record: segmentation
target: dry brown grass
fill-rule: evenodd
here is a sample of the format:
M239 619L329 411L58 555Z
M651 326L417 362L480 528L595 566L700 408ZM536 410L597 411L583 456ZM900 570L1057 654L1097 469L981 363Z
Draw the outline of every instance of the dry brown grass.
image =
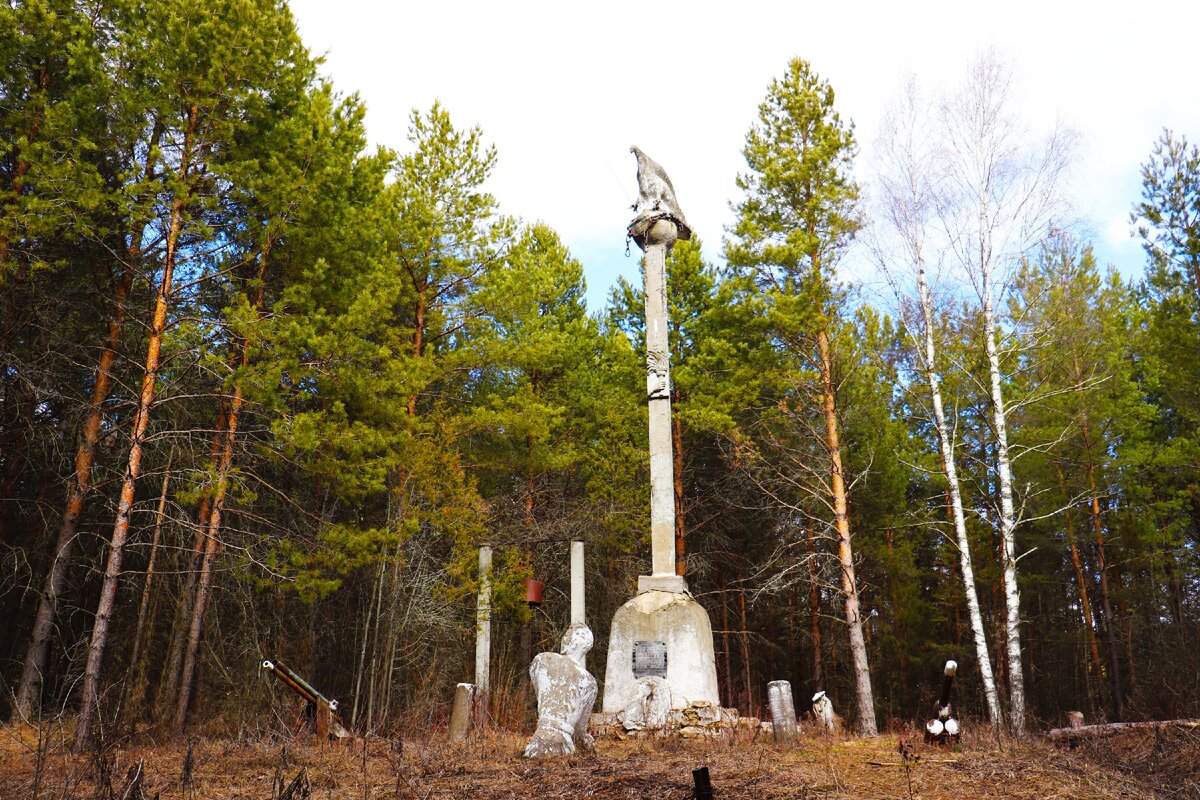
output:
M272 800L303 771L313 799L450 798L669 798L681 800L692 796L691 770L707 765L718 800L782 798L940 800L975 798L1200 798L1200 739L1167 734L1124 741L1113 739L1074 749L1058 748L1040 740L1000 741L979 735L969 736L954 751L927 747L914 735L906 739L912 758L905 762L895 733L868 740L805 735L793 747L779 748L766 736L710 741L656 740L602 741L596 754L533 762L519 757L524 738L497 732L458 747L438 735L403 740L375 738L350 744L295 741L202 740L194 743L190 782L183 782L186 745L130 745L101 757L69 755L69 726L50 724L0 727L0 800L78 800L108 797L109 785L119 797L127 770L141 760L145 768L145 797L166 800Z

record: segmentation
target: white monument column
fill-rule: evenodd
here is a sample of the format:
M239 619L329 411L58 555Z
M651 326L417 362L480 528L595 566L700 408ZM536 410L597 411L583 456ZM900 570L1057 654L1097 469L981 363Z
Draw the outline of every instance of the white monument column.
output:
M665 263L666 254L678 237L678 223L667 217L648 220L649 224L636 240L644 250L645 331L647 354L647 390L649 413L652 566L651 575L639 581L639 589L655 588L670 591L686 591L686 583L675 575L674 502L668 328Z
M678 710L693 704L717 706L719 702L712 632L708 613L689 593L685 579L675 574L674 487L672 449L667 301L665 268L666 252L678 241L692 235L676 200L671 182L661 167L634 146L638 167L639 197L635 217L628 227L628 235L644 252L651 514L651 574L638 577L638 595L617 609L611 628L602 709L609 713L622 712L650 690Z
M582 541L572 541L570 547L570 624L586 624L584 544Z
M480 546L479 559L479 585L477 603L477 629L475 671L475 717L477 729L486 721L489 707L490 677L490 643L491 583L492 549L489 545Z

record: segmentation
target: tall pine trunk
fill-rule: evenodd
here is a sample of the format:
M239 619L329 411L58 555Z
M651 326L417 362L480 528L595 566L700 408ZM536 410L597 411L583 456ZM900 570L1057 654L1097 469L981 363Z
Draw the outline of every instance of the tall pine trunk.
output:
M244 405L244 392L241 383L236 383L229 402L221 453L209 513L203 553L177 694L173 727L176 734L181 735L185 729L188 709L192 694L201 635L212 584L214 561L220 550L220 530L241 411ZM263 282L272 245L268 238L260 256L254 282L251 310L256 313L260 311L264 296ZM238 344L240 352L236 365L243 368L249 364L250 341L243 337Z
M40 702L48 651L69 562L84 509L104 414L103 407L108 398L112 382L112 374L127 312L127 304L139 263L143 257L142 246L146 225L145 221L135 221L130 232L130 243L120 275L114 287L105 343L99 357L86 418L82 427L64 512L48 570L38 602L15 701L15 710L19 716L27 718ZM144 172L145 180L152 176L157 164L155 156L162 128L156 125L151 136Z
M132 706L140 710L145 698L145 660L143 654L143 641L145 629L152 601L155 570L165 515L171 472L175 451L172 446L163 475L143 587L133 637L133 648L128 667L128 677L123 688L121 706L123 712Z
M1085 453L1089 495L1089 512L1097 548L1097 570L1100 578L1101 600L1106 622L1106 643L1108 651L1113 708L1117 720L1123 719L1124 714L1120 660L1109 589L1106 551L1102 517L1096 478L1096 469L1092 446L1089 418L1084 400L1083 376L1077 353L1072 353L1072 360L1076 383L1076 391L1080 400L1080 411L1079 420Z
M874 736L878 734L867 652L863 629L853 556L845 480L841 455L832 360L827 329L822 328L817 334L821 380L822 409L825 423L827 448L831 464L830 486L838 538L838 555L841 568L841 583L844 600L845 616L848 628L861 736Z
M1089 673L1093 674L1098 682L1103 680L1104 669L1099 650L1091 602L1087 587L1088 581L1074 536L1074 522L1071 514L1070 501L1063 472L1060 466L1057 470L1060 486L1060 490L1066 504L1064 512L1065 535L1077 583L1080 602L1088 640L1090 659ZM1089 704L1094 712L1095 704L1092 696L1090 679L1088 683L1089 695Z
M241 386L236 386L230 403L224 440L206 528L203 551L186 641L178 690L176 695L173 728L176 734L182 734L186 725L187 710L190 702L204 618L211 589L214 563L220 549L220 527L240 412L244 401Z
M149 336L142 385L135 414L127 465L121 491L88 653L74 743L75 750L80 753L94 744L93 725L97 711L103 660L129 525L137 480L139 476L146 432L153 403L162 345L166 327L179 242L184 224L186 197L181 192L172 201L164 258L164 265ZM191 167L192 150L199 119L199 108L193 104L189 110L179 169L180 180L186 185Z
M178 695L187 632L194 601L200 568L204 553L211 507L212 494L211 489L204 493L200 500L191 547L182 556L187 562L182 568L184 584L175 605L170 641L154 698L153 718L160 724L165 724L174 713L174 702ZM225 431L228 419L228 410L225 404L220 403L210 444L209 465L212 475L217 472L225 438Z

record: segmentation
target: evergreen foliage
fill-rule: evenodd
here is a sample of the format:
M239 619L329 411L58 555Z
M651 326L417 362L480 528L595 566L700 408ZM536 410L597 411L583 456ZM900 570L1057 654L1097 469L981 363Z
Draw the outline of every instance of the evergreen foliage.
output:
M323 81L280 0L25 0L0 5L0 687L0 713L19 717L81 709L81 735L261 724L269 701L254 678L263 658L283 658L334 698L357 730L389 732L441 718L455 680L470 678L478 545L494 544L493 719L518 726L532 714L525 676L528 653L555 646L567 613L567 541L586 541L593 670L601 677L608 623L649 563L643 289L622 279L601 311L584 306L584 267L550 226L507 216L486 188L498 157L479 126L462 127L441 104L413 112L399 149L368 148L364 104ZM869 734L876 714L903 721L926 715L945 659L958 660L963 714L987 714L923 357L912 348L924 325L908 306L884 308L838 273L844 256L871 219L854 178L855 129L835 111L833 88L798 58L770 86L747 135L723 266L713 265L698 238L676 244L667 256L680 570L713 619L722 701L761 714L767 680L789 678L798 698L823 690ZM1039 725L1081 708L1093 717L1198 717L1200 614L1200 157L1184 136L1166 131L1148 155L1131 220L1148 256L1144 279L1125 279L1100 265L1086 242L1054 224L1016 254L1010 284L997 283L994 312L1021 535L1021 627L1030 719ZM930 297L937 377L949 418L987 653L1003 691L1010 666L992 386L982 310L948 282ZM543 607L525 604L524 579L545 581Z

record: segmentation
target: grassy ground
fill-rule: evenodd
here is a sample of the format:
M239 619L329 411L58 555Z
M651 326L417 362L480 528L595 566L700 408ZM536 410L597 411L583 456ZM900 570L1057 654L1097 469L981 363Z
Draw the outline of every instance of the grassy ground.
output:
M808 734L790 747L778 747L766 736L709 741L664 740L601 741L595 754L534 762L519 757L525 739L500 732L457 746L436 735L409 739L374 738L354 742L195 740L189 745L129 745L102 755L70 756L67 725L0 727L0 800L121 798L130 768L143 764L142 798L288 800L336 798L537 798L660 798L678 800L693 797L692 769L708 766L717 800L789 798L939 800L975 798L1200 798L1200 738L1193 733L1140 735L1065 750L1037 739L1018 741L969 736L953 751L924 746L916 736L906 740L909 759L900 754L901 737L892 734L869 740Z

